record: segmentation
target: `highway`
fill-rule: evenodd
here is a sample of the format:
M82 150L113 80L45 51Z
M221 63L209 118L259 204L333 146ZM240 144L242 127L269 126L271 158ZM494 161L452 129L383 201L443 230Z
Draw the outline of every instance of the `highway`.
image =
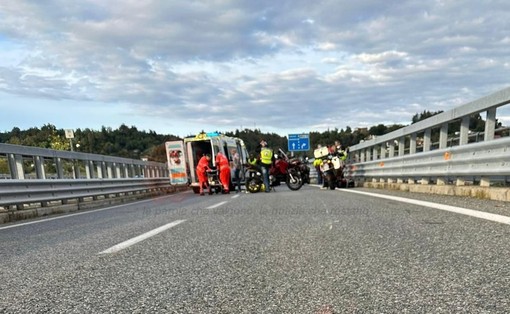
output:
M0 225L0 313L464 313L507 313L510 306L510 243L510 226L504 219L510 212L508 204L490 201L356 189L330 191L307 185L295 193L283 185L271 193L200 196L186 192L124 205L4 225ZM494 220L470 216L471 211L455 212L446 210L454 207L498 214ZM391 194L400 198L388 199L355 192ZM430 203L404 202L405 197ZM431 202L444 206L430 207Z

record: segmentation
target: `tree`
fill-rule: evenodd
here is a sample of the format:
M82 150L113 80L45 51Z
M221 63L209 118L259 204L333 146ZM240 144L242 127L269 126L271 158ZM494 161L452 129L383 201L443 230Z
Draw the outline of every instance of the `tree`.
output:
M442 113L444 111L431 112L427 110L425 110L420 114L415 114L412 118L412 124L416 123L422 120L424 120L438 114Z

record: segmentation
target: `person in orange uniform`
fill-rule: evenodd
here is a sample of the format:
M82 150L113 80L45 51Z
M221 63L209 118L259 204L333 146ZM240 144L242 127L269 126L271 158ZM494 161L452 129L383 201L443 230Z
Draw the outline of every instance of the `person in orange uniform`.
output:
M196 172L198 177L200 188L200 195L204 195L204 184L209 190L209 194L212 194L212 191L210 185L209 187L206 171L210 170L209 163L211 159L211 155L209 154L204 154L200 159L196 168Z
M226 156L220 152L216 155L216 166L218 167L219 171L219 178L223 186L223 193L227 194L229 193L229 189L231 172L229 162Z

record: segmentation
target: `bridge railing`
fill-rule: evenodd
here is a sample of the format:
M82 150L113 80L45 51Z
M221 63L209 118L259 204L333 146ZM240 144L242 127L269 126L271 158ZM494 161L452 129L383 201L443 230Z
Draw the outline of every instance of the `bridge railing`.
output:
M100 155L77 152L62 151L0 143L0 165L2 174L0 176L0 209L8 210L21 209L32 207L46 207L55 203L66 204L74 199L78 204L89 198L93 200L144 193L150 193L159 192L171 189L167 165L163 163Z
M463 186L468 184L484 187L506 184L506 176L510 176L510 140L508 128L497 127L497 112L510 103L510 87L490 95L392 132L350 147L350 161L346 169L346 175L354 177L358 184L365 182L394 183L400 184L445 185ZM470 131L470 119L475 114L485 115L485 130L481 132ZM460 122L460 130L452 132L454 126L458 127Z

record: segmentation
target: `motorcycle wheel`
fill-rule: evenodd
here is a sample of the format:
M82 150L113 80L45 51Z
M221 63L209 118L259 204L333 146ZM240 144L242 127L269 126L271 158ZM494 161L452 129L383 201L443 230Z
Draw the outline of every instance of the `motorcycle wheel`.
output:
M325 179L330 190L334 190L336 187L336 181L333 174L334 173L328 172L325 177Z
M258 180L254 178L251 178L246 181L246 191L250 193L256 193L260 191L261 189L261 185L262 185Z
M295 191L300 189L303 185L303 181L299 172L293 171L292 174L292 178L290 174L288 174L286 179L286 183L290 190L291 190Z

